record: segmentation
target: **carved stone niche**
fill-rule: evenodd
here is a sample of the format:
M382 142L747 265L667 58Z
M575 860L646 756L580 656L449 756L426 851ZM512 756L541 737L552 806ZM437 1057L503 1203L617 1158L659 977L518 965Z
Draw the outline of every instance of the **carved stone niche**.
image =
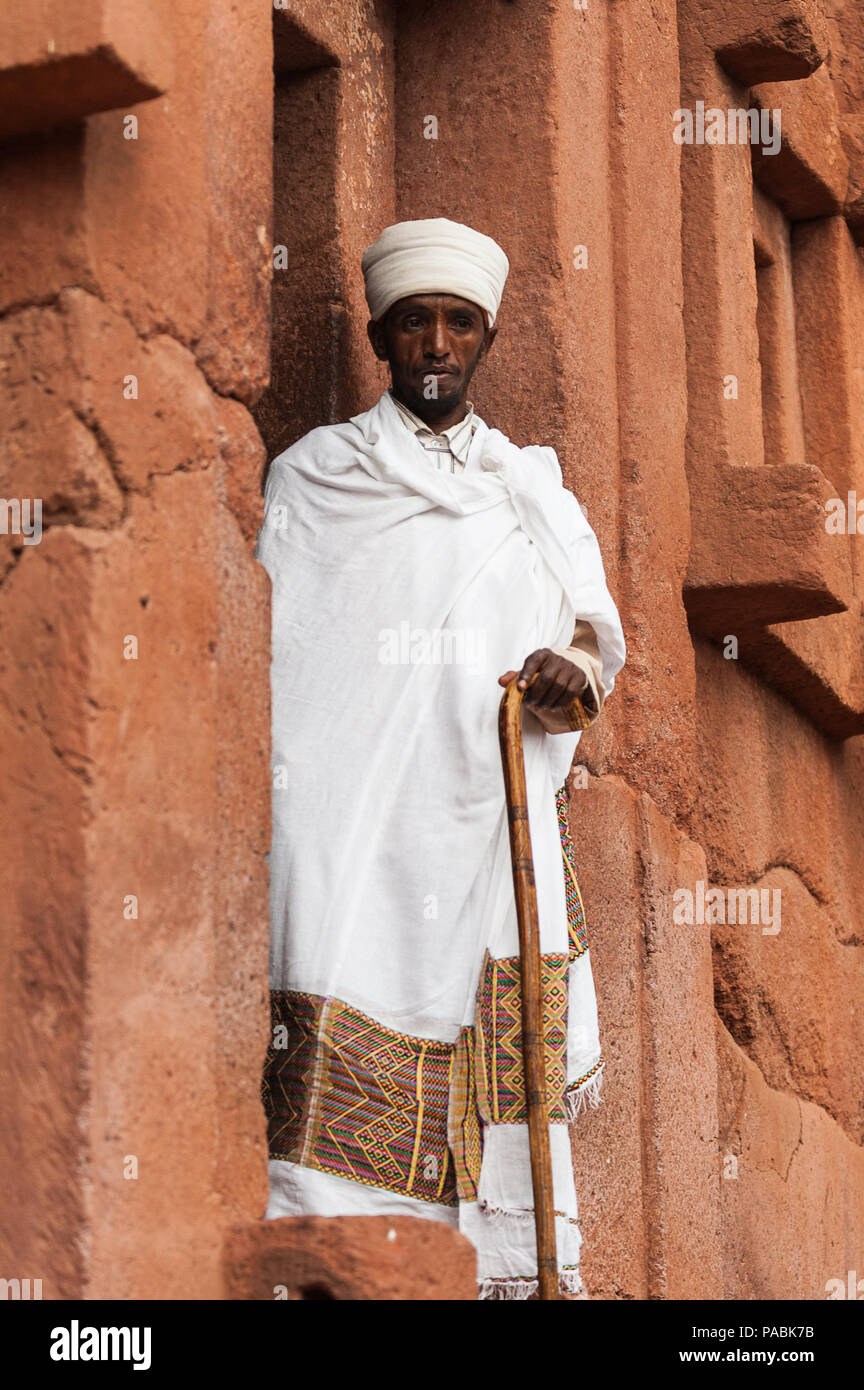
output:
M766 464L781 462L784 457L808 458L834 486L821 523L836 550L849 556L850 590L845 611L805 621L743 627L739 635L739 657L788 697L829 737L844 738L864 732L864 629L862 622L860 539L864 531L864 444L858 354L864 335L864 269L844 218L834 217L792 224L756 188L754 198L759 332Z
M853 535L826 524L850 493L864 491L856 347L864 338L864 269L852 238L856 141L838 108L830 75L822 66L828 42L817 5L807 0L753 0L735 5L680 0L679 15L683 105L781 112L781 144L682 149L685 314L688 348L688 480L691 504L691 553L684 593L691 629L716 640L735 634L740 657L785 694L829 737L842 738L864 731L860 565Z
M171 83L174 53L153 6L130 5L123 0L80 0L71 6L67 0L47 0L41 5L16 5L0 39L0 141L77 122L96 112L131 107L164 94Z

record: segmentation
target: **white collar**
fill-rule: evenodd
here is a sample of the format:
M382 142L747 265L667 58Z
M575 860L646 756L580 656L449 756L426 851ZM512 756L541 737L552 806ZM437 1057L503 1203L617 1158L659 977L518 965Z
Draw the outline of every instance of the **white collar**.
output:
M429 438L447 438L450 447L450 451L461 463L466 464L468 452L476 429L473 402L466 402L467 413L462 419L446 429L437 433L395 396L389 387L387 393L406 427L416 435L423 435Z

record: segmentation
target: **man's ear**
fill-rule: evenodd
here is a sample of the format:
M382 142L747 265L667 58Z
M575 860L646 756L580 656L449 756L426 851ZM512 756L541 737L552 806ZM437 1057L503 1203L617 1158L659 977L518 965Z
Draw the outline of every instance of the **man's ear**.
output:
M388 355L383 327L381 323L370 319L367 325L367 335L374 352L377 358L382 361L389 361Z
M496 337L498 333L498 327L494 326L486 331L478 360L485 358L491 349Z

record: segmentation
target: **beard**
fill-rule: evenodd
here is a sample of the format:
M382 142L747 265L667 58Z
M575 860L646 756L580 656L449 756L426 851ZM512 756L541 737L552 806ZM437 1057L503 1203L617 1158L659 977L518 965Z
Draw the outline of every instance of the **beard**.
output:
M460 389L435 396L427 396L421 391L417 391L410 386L404 387L396 386L397 393L407 406L416 414L424 414L433 418L445 416L453 411L459 403L460 397ZM460 383L463 387L462 396L467 395L467 384Z

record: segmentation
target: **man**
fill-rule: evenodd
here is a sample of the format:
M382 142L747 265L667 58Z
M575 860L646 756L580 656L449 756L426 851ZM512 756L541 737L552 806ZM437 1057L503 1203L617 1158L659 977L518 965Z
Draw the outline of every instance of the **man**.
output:
M567 1123L586 1102L596 1104L601 1072L595 998L562 789L582 728L598 716L624 660L623 637L594 536L548 447L519 448L476 416L467 394L473 371L490 350L509 262L493 239L441 217L389 226L363 256L371 347L390 367L392 384L373 408L343 424L315 429L273 462L258 553L273 583L273 840L271 860L271 988L273 1028L263 1087L269 1120L271 1197L267 1215L407 1214L450 1222L476 1244L481 1298L525 1298L536 1290L536 1247L521 1054L518 939L496 721L501 688L516 676L525 690L524 751L540 925L557 1239L562 1291L579 1295L579 1231Z

